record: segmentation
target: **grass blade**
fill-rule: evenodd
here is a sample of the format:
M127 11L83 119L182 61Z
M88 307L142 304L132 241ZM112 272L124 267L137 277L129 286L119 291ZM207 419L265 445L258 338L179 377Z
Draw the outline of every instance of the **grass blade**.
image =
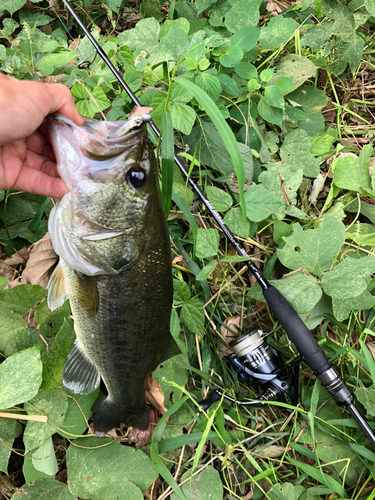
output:
M193 94L195 98L210 118L218 131L231 157L237 177L239 190L240 203L244 224L246 220L246 207L243 188L244 188L245 178L245 173L243 159L236 140L232 131L214 102L206 93L192 82L183 78L179 77L174 80L182 85Z
M172 193L174 162L174 141L172 119L169 111L164 111L162 115L162 140L161 147L162 169L162 185L161 189L164 208L166 216L168 219L172 194Z

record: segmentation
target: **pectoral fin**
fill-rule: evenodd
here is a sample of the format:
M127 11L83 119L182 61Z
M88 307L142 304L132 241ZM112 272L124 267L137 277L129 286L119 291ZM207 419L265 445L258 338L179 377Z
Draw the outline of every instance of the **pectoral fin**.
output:
M91 393L99 386L100 380L100 375L96 367L91 362L83 352L77 339L73 348L69 355L64 367L63 376L63 384L68 390L77 394L85 395Z
M76 271L77 296L79 301L80 305L89 316L94 318L99 308L99 295L97 285L95 278L91 276L87 276L81 273Z
M170 333L166 343L166 346L159 362L159 364L176 355L181 354L181 352L176 342L173 338L171 334Z
M52 311L63 305L63 304L68 297L66 290L66 286L64 274L62 268L60 261L54 270L51 276L47 286L47 303L49 307Z

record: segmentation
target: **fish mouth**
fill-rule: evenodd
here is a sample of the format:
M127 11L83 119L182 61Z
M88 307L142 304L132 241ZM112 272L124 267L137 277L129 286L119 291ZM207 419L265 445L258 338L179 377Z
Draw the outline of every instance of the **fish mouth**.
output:
M56 113L48 116L48 126L50 138L57 162L58 173L70 190L76 185L79 176L94 172L107 171L110 167L110 163L127 156L143 141L147 140L145 136L147 132L146 125L151 119L150 115L146 114L129 119L131 120L114 122L106 121L99 122L86 117L83 125L79 126L66 117Z

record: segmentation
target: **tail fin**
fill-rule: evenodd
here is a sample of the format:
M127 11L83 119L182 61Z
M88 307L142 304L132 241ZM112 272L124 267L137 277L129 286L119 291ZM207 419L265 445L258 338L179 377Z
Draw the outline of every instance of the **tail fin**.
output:
M95 413L94 418L94 428L97 436L104 436L109 431L121 423L123 423L127 426L130 426L143 431L147 429L149 425L149 414L147 406L142 410L138 412L131 412L116 405L107 397L101 404Z

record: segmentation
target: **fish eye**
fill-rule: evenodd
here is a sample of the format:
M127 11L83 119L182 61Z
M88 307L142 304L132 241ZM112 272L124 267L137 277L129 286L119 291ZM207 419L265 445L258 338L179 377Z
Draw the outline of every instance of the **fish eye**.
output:
M135 188L139 188L139 187L143 186L146 181L146 174L143 170L136 167L133 167L128 171L127 176L127 180L130 185Z

